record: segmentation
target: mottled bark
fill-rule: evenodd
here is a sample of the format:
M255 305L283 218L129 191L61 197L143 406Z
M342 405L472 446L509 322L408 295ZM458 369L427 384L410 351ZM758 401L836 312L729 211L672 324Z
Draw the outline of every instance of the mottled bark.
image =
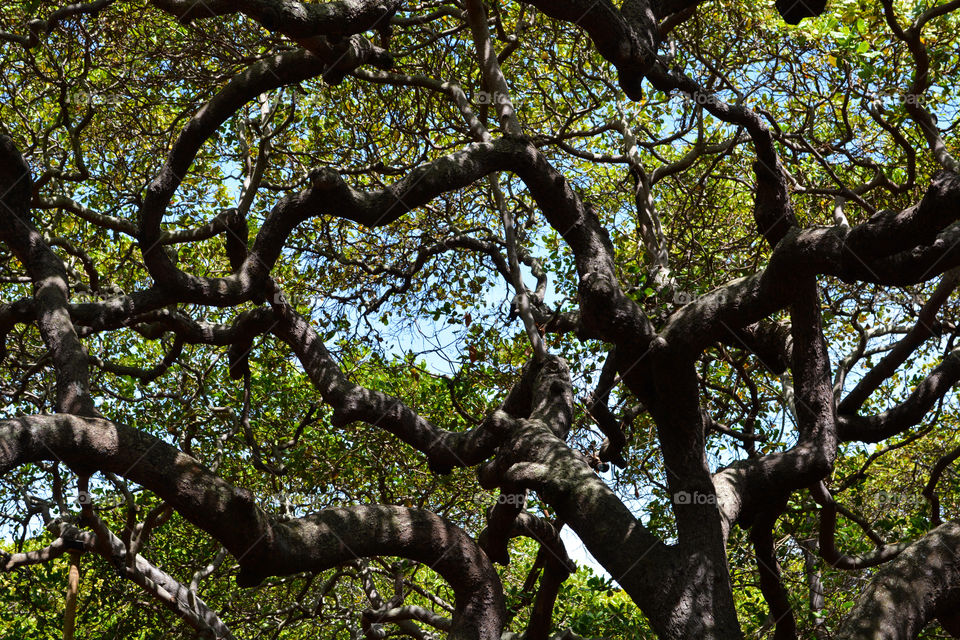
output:
M836 635L837 640L908 640L916 637L930 621L939 616L949 621L960 606L960 523L949 522L933 530L913 544L896 558L882 567L870 582Z
M64 412L90 416L96 414L90 394L87 357L70 317L68 308L70 294L67 274L62 260L51 250L33 223L30 208L33 181L29 168L9 137L0 134L0 241L6 243L25 267L33 283L36 306L36 320L42 336L52 355L57 372L57 410Z
M250 493L230 485L189 456L159 440L133 428L103 420L61 415L24 417L0 422L0 474L24 463L53 459L88 469L119 473L153 491L188 520L221 542L237 560L241 567L238 584L251 587L270 576L325 570L348 560L370 556L401 556L426 563L451 583L457 600L449 638L457 640L499 640L505 616L501 583L489 560L472 539L458 527L428 511L388 506L362 506L328 509L296 520L274 521L258 507Z

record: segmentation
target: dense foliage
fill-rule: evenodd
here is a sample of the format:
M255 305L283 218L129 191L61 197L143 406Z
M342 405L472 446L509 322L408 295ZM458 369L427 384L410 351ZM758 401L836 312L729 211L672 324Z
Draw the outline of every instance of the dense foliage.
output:
M960 225L959 102L960 1L905 0L753 3L740 0L561 0L486 1L100 0L67 5L45 0L16 0L0 5L0 426L0 638L366 638L543 639L960 637L960 443L955 385L960 378ZM79 569L79 592L64 598L71 566ZM565 547L578 536L594 559Z

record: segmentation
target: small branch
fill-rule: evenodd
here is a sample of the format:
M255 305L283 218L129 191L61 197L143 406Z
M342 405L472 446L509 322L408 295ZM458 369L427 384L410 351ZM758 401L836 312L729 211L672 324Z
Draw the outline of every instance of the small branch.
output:
M824 560L834 568L845 570L856 570L879 565L893 559L909 547L910 543L902 543L891 545L883 545L871 552L850 556L841 553L837 550L835 541L836 525L836 518L838 506L822 481L810 488L811 495L822 508L820 514L819 552Z
M541 333L535 322L530 301L530 295L523 281L518 259L517 238L513 215L506 202L503 192L500 187L498 173L490 175L490 183L496 205L500 212L503 225L512 282L516 294L515 301L529 340L533 349L535 359L539 362L544 360L548 353Z
M923 489L922 494L930 503L931 509L931 521L934 526L940 526L943 522L941 517L940 502L939 497L936 492L936 487L943 473L949 465L953 463L960 455L960 446L950 452L942 456L937 462L931 472L930 479Z
M522 136L522 129L510 99L509 89L501 69L490 37L487 16L481 0L466 0L466 13L475 44L485 88L496 109L499 124L505 133L511 136Z
M81 556L80 552L74 550L69 552L70 560L68 572L68 581L65 599L65 608L63 628L63 640L73 640L75 636L75 624L80 577L79 572L79 565Z
M23 36L4 32L0 32L0 41L4 41L19 44L28 49L36 47L40 42L42 37L49 35L60 23L74 16L86 14L95 15L110 5L116 0L97 0L86 4L75 3L60 8L50 14L46 20L34 19L28 22L29 35Z

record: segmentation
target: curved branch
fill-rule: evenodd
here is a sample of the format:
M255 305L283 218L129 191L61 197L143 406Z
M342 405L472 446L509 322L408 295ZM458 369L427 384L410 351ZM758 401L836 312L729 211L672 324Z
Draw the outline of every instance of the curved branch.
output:
M362 624L372 624L388 622L414 621L421 622L442 631L449 631L451 627L451 620L435 613L426 608L414 605L403 606L376 610L365 610L362 614Z
M48 35L62 22L78 15L95 15L110 6L116 0L96 0L89 3L75 3L60 8L51 13L45 20L39 19L33 19L28 22L29 35L21 36L0 31L0 40L19 44L27 48L34 48L40 43L41 37Z
M455 432L439 429L405 405L396 397L355 384L345 376L311 325L288 305L282 304L276 306L280 321L272 328L273 333L291 347L325 402L335 408L331 421L334 426L342 426L355 421L363 421L392 433L427 456L432 470L446 472L455 467L473 465L490 457L512 426L514 420L505 411L497 411L487 417L481 426L465 432Z
M9 136L0 135L0 240L6 243L24 266L32 281L37 308L37 323L41 334L52 355L56 371L57 411L88 415L96 415L90 392L87 356L69 314L69 283L64 263L49 247L33 223L30 213L33 183L29 167Z
M634 100L642 99L642 80L653 63L660 38L656 17L650 4L645 0L626 0L620 9L609 0L523 0L524 3L532 5L548 16L575 24L587 32L600 54L616 67L620 84L627 96Z
M960 269L953 269L945 274L933 293L918 314L916 323L904 337L871 369L859 380L857 384L838 405L838 412L842 414L855 414L882 382L890 377L923 342L937 333L936 314L960 283Z
M267 91L315 77L327 71L330 64L340 65L345 57L338 47L325 46L312 51L300 50L281 54L258 61L232 79L186 123L174 143L161 170L148 187L139 212L139 228L138 239L147 267L157 282L170 281L184 286L191 278L177 269L162 248L163 238L160 227L165 210L201 147L219 127L246 103ZM355 43L349 41L345 45L350 51Z
M172 15L185 24L195 20L230 14L241 13L255 20L268 30L280 32L292 38L301 38L319 35L336 36L348 36L366 31L383 22L388 22L393 13L401 6L400 0L340 0L319 3L301 2L294 0L206 0L199 2L192 0L151 0L156 7Z
M811 487L811 495L817 503L821 505L819 541L819 552L822 558L834 568L846 570L856 570L876 566L886 562L896 557L909 547L909 543L903 543L879 546L872 552L850 556L839 552L836 547L835 537L837 514L839 505L835 502L822 480Z
M214 610L174 578L137 554L133 563L117 568L123 576L137 584L182 618L205 637L220 640L232 640L233 635ZM122 541L103 526L101 530L107 534L107 546L101 545L96 533L79 530L70 524L60 524L57 528L58 537L47 547L36 551L8 555L4 564L0 565L0 571L10 571L15 568L50 561L68 552L75 553L81 551L96 553L111 563L126 552Z
M916 638L926 625L937 616L946 621L955 616L960 604L960 523L949 522L931 531L878 571L842 625L835 637L839 640L858 640L863 638L906 639Z
M110 421L60 414L51 416L35 415L0 422L0 474L25 463L55 459L88 473L97 470L117 473L150 489L189 521L221 542L240 563L239 586L254 586L269 576L324 570L352 559L371 556L400 556L427 563L450 583L457 598L450 637L457 640L499 640L505 614L501 584L495 570L475 542L460 528L429 511L387 506L359 506L328 509L296 520L274 521L254 503L253 495L224 481L194 459L162 441L136 429Z
M646 613L655 629L669 637L682 637L686 616L676 608L681 558L644 526L587 464L581 455L571 449L558 434L566 431L550 423L562 418L573 401L565 389L569 387L569 371L557 356L548 356L535 384L533 407L543 407L532 412L530 419L519 420L519 426L508 441L502 444L495 459L481 468L479 478L483 487L521 487L537 491L541 499L555 509L558 517L575 531L593 555L614 577Z
M795 392L795 401L799 435L797 444L789 450L737 462L713 476L727 533L734 522L750 522L756 513L765 511L770 501L782 501L790 492L818 481L831 471L837 452L837 419L831 380L828 347L823 333L817 284L811 276L802 285L791 308L792 364Z
M922 495L930 502L931 510L931 522L936 526L943 524L941 516L940 503L939 497L936 491L937 485L943 473L950 464L960 457L960 447L957 447L940 458L934 466L931 472L929 480L922 491Z
M616 361L615 353L611 350L603 366L595 389L587 401L587 411L594 419L606 438L600 447L599 458L602 462L612 462L620 468L626 467L626 463L622 453L627 443L624 427L610 409L608 405L610 393L616 384Z
M774 640L795 640L797 636L797 626L789 600L789 595L781 578L781 568L777 557L773 529L778 515L774 513L764 513L750 529L750 538L754 546L761 590L770 610L770 616L775 622Z
M905 401L880 414L871 416L847 415L839 416L838 427L839 436L844 441L878 442L908 429L920 423L932 407L954 388L960 378L960 347L947 355L916 387Z
M146 383L152 382L164 374L181 355L185 340L178 335L169 350L160 363L149 369L116 364L104 361L94 356L90 356L90 361L100 368L116 375L135 377Z
M832 275L848 281L863 281L890 285L915 284L935 277L960 263L960 225L953 224L960 219L960 175L940 171L934 178L920 203L901 212L879 215L849 230L839 227L815 227L802 230L792 229L777 245L766 268L757 274L733 281L682 307L671 316L661 333L665 340L690 358L695 357L708 345L719 340L729 341L731 332L760 321L791 303L800 284L811 275Z

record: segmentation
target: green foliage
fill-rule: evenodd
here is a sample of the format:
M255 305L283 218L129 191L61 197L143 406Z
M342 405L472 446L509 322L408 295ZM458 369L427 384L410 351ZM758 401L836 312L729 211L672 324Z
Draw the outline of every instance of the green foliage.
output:
M515 33L522 44L501 62L525 132L591 206L610 233L620 284L659 327L678 309L677 292L694 298L763 267L770 251L757 235L752 211L754 150L743 133L689 100L646 87L642 101L628 102L617 85L616 73L576 25L548 19L521 3L496 4L497 50ZM504 260L502 227L487 181L439 197L387 226L363 227L332 215L312 217L296 227L271 273L298 312L309 318L351 381L396 396L426 419L453 432L468 430L501 404L531 353L497 259ZM95 358L92 383L101 413L175 444L253 495L267 512L283 519L346 504L377 503L428 508L478 536L496 496L478 486L473 468L438 477L415 449L368 424L338 426L286 344L259 336L250 349L249 434L242 423L243 384L231 378L223 345L187 344L175 364L152 382L113 372L104 363L150 369L174 347L171 334L145 322L81 336ZM234 15L182 25L145 3L116 2L102 16L67 21L31 50L0 43L0 129L22 144L38 179L37 198L66 195L91 210L132 226L144 191L185 123L232 77L256 60L290 50L292 42ZM921 132L911 124L903 98L915 69L905 44L890 32L880 3L833 0L826 14L791 28L776 17L771 3L719 0L702 4L664 43L672 66L698 76L723 99L752 106L778 125L778 148L794 182L794 206L802 226L832 225L835 187L880 182L845 210L853 225L880 209L900 209L917 201L935 169ZM248 216L252 238L280 199L304 186L312 169L335 168L358 190L384 187L418 166L461 148L472 140L461 113L447 96L420 85L362 81L359 73L332 87L318 78L271 92L243 108L203 146L162 222L166 231L198 228L236 204L269 129L271 156ZM237 561L228 556L199 590L239 638L356 637L359 613L370 605L362 583L365 570L381 594L449 615L450 587L426 565L388 558L314 574L271 579L253 590L236 589ZM929 423L876 447L846 445L828 482L835 496L885 541L914 540L933 527L929 507L920 492L936 462L958 445L956 400L948 398ZM716 430L708 435L707 456L712 468L787 448L796 442L785 377L739 348L714 346L697 363L707 407L716 421L756 437L753 448ZM42 231L68 266L76 305L151 286L134 235L53 204L35 207ZM870 328L869 353L849 372L848 389L917 316L911 297L927 298L931 285L903 291L829 280L822 287L825 331L835 365L854 351ZM811 611L802 541L817 538L819 508L805 491L793 495L773 534L803 639L834 631L873 572L838 572L816 561L828 606ZM84 556L77 638L190 638L190 628L101 559ZM577 309L578 280L569 248L514 175L497 176L517 221L525 281L533 288L535 265L549 275L543 304L554 316ZM396 73L459 83L471 98L483 90L469 32L459 17L444 14L425 27L395 27L390 47L397 57ZM654 637L642 613L616 584L583 566L562 585L553 627L591 637L643 640ZM627 466L600 474L653 532L672 542L677 534L654 421L643 413L625 423ZM76 518L76 475L59 465L26 465L4 476L0 492L4 551L28 551L50 544L37 510L27 511L25 491L46 501L54 517ZM11 572L0 579L0 640L54 638L60 635L67 562L63 558ZM1 376L21 386L5 393L4 416L52 411L54 370L36 326L13 327ZM623 158L622 123L641 135L637 159L645 168L674 167L653 185L675 287L660 287L653 279L637 210L636 186ZM569 445L588 456L597 453L604 438L585 406L609 347L594 340L547 333L546 344L570 363L578 403ZM931 112L955 119L960 22L956 11L930 22L922 32L931 60L925 103ZM151 536L144 555L185 585L215 557L220 547L176 514ZM773 637L748 535L738 528L730 535L730 566L739 617L749 638ZM91 489L101 518L115 532L161 505L158 497L135 484L120 488L100 474ZM938 361L949 341L937 334L866 402L863 413L882 412L906 396ZM523 589L539 545L525 539L511 542L512 563L499 569L516 630L529 620L531 594ZM199 241L167 245L181 269L213 278L230 274L223 233ZM0 5L0 30L24 34L27 22L64 4L32 0ZM181 303L167 306L205 324L226 326L257 305L223 308ZM3 248L3 303L32 296L22 265ZM835 542L848 555L875 548L861 525L841 516ZM943 514L955 518L960 505L960 477L951 467L938 484ZM609 403L619 411L638 402L619 382ZM918 16L930 2L895 2L903 21ZM82 248L99 273L99 286L65 243ZM400 17L426 14L438 4L407 3ZM490 252L454 245L463 236L488 243ZM474 104L478 115L496 132L493 110ZM528 507L540 516L556 516L534 497ZM954 295L941 313L947 319L960 312ZM942 127L952 150L960 127ZM934 624L923 637L944 637Z

